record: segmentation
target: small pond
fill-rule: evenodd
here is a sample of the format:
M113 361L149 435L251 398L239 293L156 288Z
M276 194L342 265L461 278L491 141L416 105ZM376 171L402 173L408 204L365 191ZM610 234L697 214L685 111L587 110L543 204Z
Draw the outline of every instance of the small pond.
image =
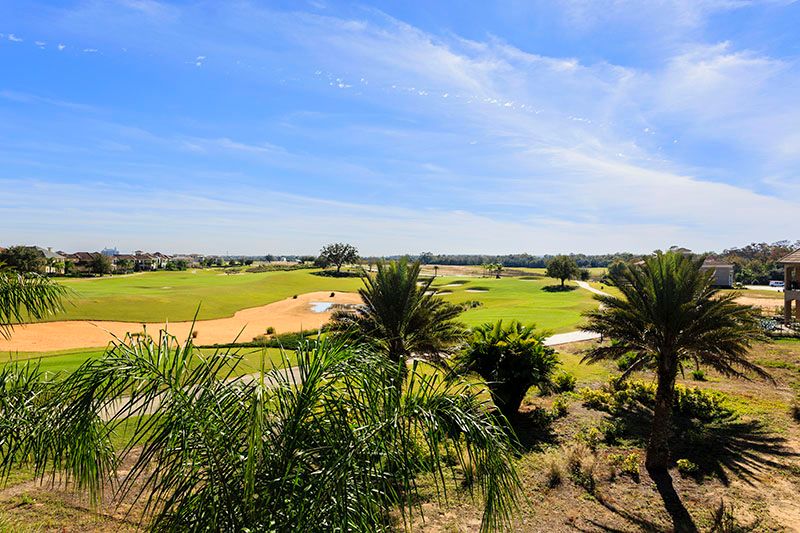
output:
M322 313L328 311L334 304L331 302L310 302L312 312L318 313Z

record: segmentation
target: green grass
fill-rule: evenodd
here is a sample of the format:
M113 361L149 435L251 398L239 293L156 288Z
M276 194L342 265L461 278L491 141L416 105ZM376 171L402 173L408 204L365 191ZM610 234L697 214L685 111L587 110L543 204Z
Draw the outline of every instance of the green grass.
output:
M515 319L526 323L535 322L538 327L555 333L575 330L582 320L581 313L597 306L590 292L580 289L564 292L550 292L543 290L544 287L557 284L555 280L548 278L525 280L514 278L477 278L467 279L455 277L439 277L434 285L453 292L441 296L454 303L476 300L482 302L482 306L464 312L461 318L467 325L472 326L501 319L508 321ZM480 287L489 291L472 293L466 290ZM461 283L457 286L443 287L455 283Z
M49 352L17 352L4 354L0 360L0 365L16 362L30 361L39 363L41 370L54 374L69 373L73 372L84 362L89 359L101 357L106 349L92 348ZM231 353L236 353L243 358L237 368L236 375L241 375L259 372L261 366L262 352L265 359L265 368L268 370L274 367L285 367L280 348L240 348L236 350L231 350ZM295 355L292 346L287 346L285 351L290 365L294 365ZM208 348L199 349L200 354L214 352Z
M311 271L305 270L227 275L217 269L176 272L162 271L125 276L61 280L61 283L71 289L72 295L64 311L46 320L110 320L134 322L190 321L200 305L199 319L231 317L238 310L263 305L304 293L318 291L354 291L362 284L358 278L337 278L312 275Z

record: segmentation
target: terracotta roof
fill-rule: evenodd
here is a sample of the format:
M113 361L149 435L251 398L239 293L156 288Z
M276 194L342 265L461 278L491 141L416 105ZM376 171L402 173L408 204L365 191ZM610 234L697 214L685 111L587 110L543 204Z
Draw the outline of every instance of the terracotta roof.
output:
M784 257L777 262L781 263L800 263L800 250L797 250Z

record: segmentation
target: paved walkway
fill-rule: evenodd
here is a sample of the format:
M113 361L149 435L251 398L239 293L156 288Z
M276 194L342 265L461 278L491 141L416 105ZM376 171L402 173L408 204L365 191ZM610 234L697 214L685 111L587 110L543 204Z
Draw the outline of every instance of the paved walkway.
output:
M606 296L611 296L610 294L594 288L590 286L588 282L582 281L576 281L577 285L582 288L596 294Z

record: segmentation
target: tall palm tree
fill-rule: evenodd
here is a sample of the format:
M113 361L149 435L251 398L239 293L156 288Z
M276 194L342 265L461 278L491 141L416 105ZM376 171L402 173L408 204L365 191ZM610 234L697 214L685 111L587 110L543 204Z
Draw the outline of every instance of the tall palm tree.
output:
M331 327L335 331L346 332L360 342L366 342L376 347L396 363L404 362L412 355L436 363L442 361L441 356L448 353L464 338L466 328L456 319L463 309L434 295L431 286L433 280L419 281L420 262L409 263L406 259L377 263L377 271L374 276L363 275L364 287L358 290L364 305L354 311L341 311L334 314Z
M46 277L33 273L20 273L10 270L0 263L0 337L9 338L12 332L14 324L33 319L40 319L47 315L62 310L62 299L66 293L65 287L54 282Z
M115 496L143 502L142 524L154 531L390 531L397 512L405 520L421 505L415 478L424 471L439 494L447 497L444 482L449 473L471 483L484 500L483 531L507 525L519 486L511 440L486 409L479 392L464 381L455 383L409 369L409 386L402 390L392 386L399 368L384 357L362 347L350 347L330 341L307 342L298 346L296 370L280 369L237 377L241 357L232 353L200 353L189 338L183 345L163 331L158 340L128 337L99 358L88 361L62 381L46 380L36 368L7 366L0 369L0 474L6 476L21 464L30 463L39 478L62 479L98 500L105 487L118 487ZM122 473L117 470L122 461L132 465Z
M707 365L728 376L740 377L750 373L771 379L765 371L747 360L746 355L753 341L763 339L764 334L753 308L735 303L736 293L720 294L712 285L712 273L701 271L702 258L693 258L677 252L658 252L638 264L626 265L609 274L613 283L622 293L623 297L595 295L601 306L596 310L585 313L589 323L583 329L599 333L612 340L612 344L594 348L584 357L584 361L594 362L603 359L615 359L632 351L637 355L624 377L637 368L653 367L657 375L657 387L651 432L646 452L646 467L651 474L664 474L669 466L669 447L675 383L678 371L687 363Z

